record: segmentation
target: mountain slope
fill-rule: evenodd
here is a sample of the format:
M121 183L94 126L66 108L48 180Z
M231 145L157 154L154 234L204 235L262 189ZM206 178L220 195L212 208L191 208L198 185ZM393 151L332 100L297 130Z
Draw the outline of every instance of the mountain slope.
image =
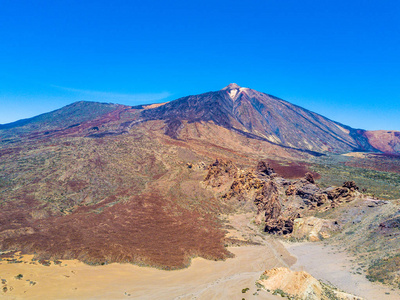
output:
M279 145L308 150L322 152L327 151L341 153L354 150L373 150L366 138L355 129L330 120L322 116L270 95L247 88L242 88L235 84L231 84L221 90L197 95L184 97L153 109L144 110L140 116L145 120L163 120L169 125L165 132L172 137L178 138L183 119L190 123L199 122L212 122L218 125L241 133L252 138L260 138Z
M119 105L108 103L99 103L95 102L79 101L66 106L60 109L33 117L6 124L0 124L0 130L19 128L23 127L34 129L42 128L51 129L66 127L79 123L94 119L102 115L115 109Z
M79 101L56 110L33 117L6 124L0 124L0 142L7 143L14 143L20 141L21 138L34 139L40 139L45 137L58 136L63 136L81 131L83 125L94 127L99 124L95 120L104 119L102 123L114 120L113 112L124 109L127 106L109 103L103 103L84 101Z
M320 115L273 96L247 88L242 88L235 84L230 84L222 90L184 97L167 103L131 107L122 105L90 102L77 102L55 111L27 119L8 124L0 125L0 138L2 142L15 142L23 136L29 139L41 139L53 136L77 136L98 137L128 133L131 128L150 121L161 121L165 123L164 133L175 139L183 138L179 135L184 128L196 123L200 126L207 124L225 128L251 139L259 140L287 148L291 148L303 151L344 153L351 151L379 151L368 142L369 135L363 130L357 130L350 127L328 119ZM190 134L185 137L191 138Z
M387 154L395 154L400 155L400 131L390 131L378 130L376 131L366 131L363 133L373 147Z

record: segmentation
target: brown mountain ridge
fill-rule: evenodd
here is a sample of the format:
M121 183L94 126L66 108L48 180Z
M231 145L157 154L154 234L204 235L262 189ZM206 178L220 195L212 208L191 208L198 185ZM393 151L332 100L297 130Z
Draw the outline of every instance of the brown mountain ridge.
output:
M233 83L219 91L181 98L153 109L144 110L140 116L145 120L164 120L168 125L166 133L173 137L178 137L183 125L181 121L185 120L190 123L199 122L210 122L242 134L250 138L261 139L276 144L293 148L321 152L332 152L341 153L349 151L370 151L374 149L363 135L363 131L354 129L348 126L330 120L324 117L278 98L249 88L243 88Z
M184 97L167 103L149 105L129 106L115 104L80 101L55 111L12 123L0 125L0 140L3 145L25 137L31 139L70 135L94 137L123 134L128 132L130 128L146 122L158 120L163 121L165 125L163 129L165 134L175 139L179 139L183 129L190 124L210 125L222 127L251 139L260 140L287 148L322 153L326 152L341 153L353 151L385 153L396 154L400 153L398 132L376 131L369 131L352 128L295 105L271 95L248 88L244 88L233 83L218 91ZM110 127L112 122L112 131Z

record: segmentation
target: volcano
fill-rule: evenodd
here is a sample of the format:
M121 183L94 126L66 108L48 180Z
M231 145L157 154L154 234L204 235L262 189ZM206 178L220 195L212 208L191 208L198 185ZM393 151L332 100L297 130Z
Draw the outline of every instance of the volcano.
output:
M216 259L223 259L230 255L224 246L227 242L218 215L235 211L238 206L221 198L217 190L206 188L203 182L206 175L206 166L212 164L216 158L231 161L242 167L252 167L260 160L268 160L280 176L299 178L309 171L307 160L333 153L398 151L397 132L390 132L384 141L364 130L351 128L271 95L232 83L220 90L181 98L170 102L136 106L80 101L54 111L31 118L0 126L0 248L34 253L41 259L67 259L76 258L91 264L103 264L111 262L130 262L166 268L181 268L188 265L192 256Z

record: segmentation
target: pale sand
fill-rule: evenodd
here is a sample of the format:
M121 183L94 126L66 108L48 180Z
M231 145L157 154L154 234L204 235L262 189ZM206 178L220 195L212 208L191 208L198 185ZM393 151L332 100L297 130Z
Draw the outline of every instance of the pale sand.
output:
M396 300L400 299L400 294L399 290L393 290L389 287L384 286L377 283L373 283L368 280L365 275L353 274L355 271L351 261L353 258L347 254L330 245L325 246L321 243L316 243L305 242L301 243L292 243L294 244L285 243L286 247L291 254L297 257L297 261L290 269L297 271L303 270L309 273L316 278L328 283L332 284L336 287L347 292L364 298L370 300Z
M212 261L199 258L193 259L190 267L182 270L166 271L127 264L114 264L103 266L90 266L78 261L65 261L59 266L53 264L49 267L28 263L10 264L0 261L0 279L7 279L7 288L14 288L4 293L0 290L0 297L7 299L208 299L283 299L261 290L256 296L257 288L254 283L264 271L276 267L288 267L292 265L292 270L305 270L316 278L331 283L342 290L369 299L400 299L400 294L385 287L369 282L364 276L351 274L352 266L347 255L329 250L332 246L325 247L322 243L285 243L285 247L276 239L270 236L261 234L255 226L250 222L251 214L229 216L230 223L241 231L230 230L231 235L245 240L251 237L253 241L259 242L263 246L245 246L227 248L236 256L225 261ZM14 279L17 274L23 274L22 280ZM31 256L25 256L26 261L30 262ZM243 288L250 288L246 293L242 293ZM37 282L33 286L27 280ZM292 255L297 256L298 262ZM389 291L390 295L384 293Z
M259 291L259 296L252 296L256 291L255 282L265 269L287 265L280 257L276 257L270 247L262 246L246 246L229 248L237 257L223 261L212 261L199 258L193 259L192 264L189 268L175 271L166 271L127 264L112 264L104 266L90 266L77 261L63 261L61 266L52 265L48 267L23 263L13 264L1 262L0 269L0 277L7 280L7 286L14 289L0 295L6 299L161 299L277 299L281 297L274 296L264 291ZM17 274L23 274L23 278L19 280L14 278ZM32 287L27 280L38 282ZM244 294L241 290L247 287L251 289Z

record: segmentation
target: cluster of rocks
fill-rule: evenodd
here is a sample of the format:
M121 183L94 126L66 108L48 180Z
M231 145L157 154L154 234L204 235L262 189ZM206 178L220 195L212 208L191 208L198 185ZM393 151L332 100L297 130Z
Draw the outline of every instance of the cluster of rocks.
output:
M300 213L294 210L290 207L283 207L283 200L279 192L277 184L274 181L270 180L265 182L261 191L257 195L254 200L254 202L257 207L258 212L256 218L256 223L260 224L265 223L265 231L267 232L281 234L290 234L293 230L293 224L295 219L301 217Z
M315 183L314 177L311 173L307 173L304 179L299 180L292 183L288 186L285 192L286 196L291 196L295 195L300 197L308 207L312 208L319 207L329 202L330 207L335 207L345 202L348 202L354 199L357 194L358 188L354 181L350 181L346 182L340 187L330 187L324 190L320 189Z
M230 178L234 178L238 171L238 168L234 165L232 161L229 161L220 159L216 159L216 161L208 166L207 171L208 169L208 172L204 181L207 185L214 187L219 187L226 181L226 177Z
M314 176L310 173L306 173L304 178L294 181L288 180L277 175L267 162L263 161L259 162L254 170L243 170L239 168L231 161L217 160L208 167L208 173L204 181L208 186L221 188L226 187L221 197L226 200L236 199L240 201L252 201L258 211L255 220L257 224L264 224L266 232L283 235L292 233L295 220L308 214L313 210L325 210L333 208L345 202L353 200L358 194L358 188L353 181L346 182L340 187L331 187L327 189L321 189L315 182Z
M379 229L386 232L389 232L394 229L400 230L400 211L397 211L394 215L386 219L382 222L379 225Z
M189 163L189 162L186 164L187 168L197 170L203 170L207 169L207 165L203 162L202 161L198 163Z

